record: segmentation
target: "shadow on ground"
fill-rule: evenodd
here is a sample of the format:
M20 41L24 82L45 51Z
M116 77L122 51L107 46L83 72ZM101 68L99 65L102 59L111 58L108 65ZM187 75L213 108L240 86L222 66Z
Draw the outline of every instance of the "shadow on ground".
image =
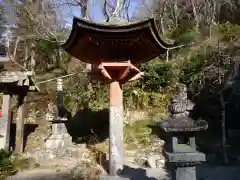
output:
M125 165L122 171L119 176L121 177L125 177L130 179L131 180L168 180L168 173L164 170L166 169L160 168L155 168L157 169L151 168L145 168L147 169L141 168L135 168ZM104 168L104 169L109 175L109 161L105 159L100 165Z
M240 166L215 166L208 164L204 164L196 168L197 174L197 179L202 180L238 180L240 175Z
M68 130L68 132L72 137L74 142L79 143L96 144L104 141L108 138L109 134L109 111L108 109L104 109L99 111L92 111L92 110L88 108L84 108L83 110L79 110L67 123L66 125Z
M36 124L24 124L24 133L23 148L25 148L28 136L35 131L35 129L39 126ZM10 131L11 136L10 137L10 147L13 149L15 149L16 135L16 124L11 124Z
M130 179L131 180L164 180L166 179L161 179L158 177L150 177L153 175L148 175L146 169L138 168L132 168L128 166L124 166L124 168L122 172L123 176L122 174L122 177L126 177Z

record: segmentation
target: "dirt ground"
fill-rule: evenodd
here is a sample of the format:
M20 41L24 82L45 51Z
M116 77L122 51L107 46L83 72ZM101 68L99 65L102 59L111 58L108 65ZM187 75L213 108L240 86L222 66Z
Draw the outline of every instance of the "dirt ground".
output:
M197 180L239 180L240 178L240 166L216 166L205 164L200 166L197 169ZM70 172L47 169L37 169L35 170L21 172L14 176L8 178L8 180L74 180L74 178ZM124 173L128 174L131 180L167 180L166 176L164 175L160 175L162 174L161 169L139 169L127 168L128 169Z

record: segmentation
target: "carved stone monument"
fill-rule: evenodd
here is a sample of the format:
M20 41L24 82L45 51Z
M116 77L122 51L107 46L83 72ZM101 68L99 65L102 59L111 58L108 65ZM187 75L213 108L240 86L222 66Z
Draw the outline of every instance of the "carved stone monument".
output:
M63 104L63 84L62 79L57 79L57 108L56 113L54 118L49 120L52 122L52 133L50 137L46 140L46 149L49 150L55 150L59 152L62 150L66 149L70 146L72 145L72 138L67 131L65 123L68 120L66 116L65 110Z
M160 127L167 133L168 137L164 149L164 155L166 158L167 167L172 170L172 179L181 180L196 180L196 165L206 161L206 156L202 153L197 151L196 146L195 138L196 136L196 132L206 130L208 126L207 122L203 120L193 120L191 117L191 112L193 109L194 105L191 101L187 99L187 90L186 85L180 84L178 88L178 94L174 95L169 106L170 118L161 123L160 122Z
M51 122L52 122L51 129L51 134L46 140L44 149L38 148L34 149L32 152L28 152L27 155L28 156L36 158L37 162L40 164L47 164L52 160L56 158L60 158L62 159L66 157L72 157L76 158L79 156L77 148L72 142L72 138L68 132L67 131L66 126L65 124L68 119L67 118L67 111L64 106L63 103L63 84L62 79L57 79L57 107L54 107L54 105L48 105L50 113L51 114L46 114L46 118Z

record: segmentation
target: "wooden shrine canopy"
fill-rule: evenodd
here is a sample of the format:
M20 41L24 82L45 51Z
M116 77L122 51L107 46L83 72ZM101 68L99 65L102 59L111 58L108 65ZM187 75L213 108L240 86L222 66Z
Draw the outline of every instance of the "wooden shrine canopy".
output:
M87 63L94 64L98 64L103 61L106 62L114 62L130 60L132 64L137 64L141 62L145 62L153 59L161 54L165 53L167 49L171 47L172 45L165 43L160 36L157 30L155 22L153 18L146 20L133 23L114 24L108 23L97 23L91 22L81 19L74 17L73 21L72 30L68 40L62 46L67 52L78 59Z

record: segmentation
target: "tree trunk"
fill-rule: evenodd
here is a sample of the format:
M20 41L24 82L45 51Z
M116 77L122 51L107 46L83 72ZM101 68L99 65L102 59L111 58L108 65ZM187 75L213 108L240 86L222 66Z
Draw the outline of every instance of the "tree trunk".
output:
M163 15L160 19L160 25L162 34L166 33L165 32L164 25L164 20Z
M25 42L25 49L24 60L23 65L26 70L27 68L27 63L29 52L28 44L26 40Z
M174 4L173 2L171 9L173 10L171 10L172 12L172 16L174 23L175 28L179 27L178 26L178 18L179 14L178 11L178 7L177 0L174 0Z
M166 3L164 2L163 1L162 8L163 9L161 14L160 17L160 26L162 34L164 35L165 31L164 24L164 15L166 11Z
M19 42L20 41L19 37L19 35L16 39L14 46L13 55L13 59L16 59L16 55Z
M107 0L104 0L104 3L103 12L106 19L106 22L109 22L109 16L107 12Z
M35 45L32 41L31 45L31 49L30 54L31 52L30 57L30 61L29 64L30 62L30 67L31 71L35 72L36 65L35 56Z
M212 17L212 21L211 19L212 24L216 25L217 23L217 19L219 11L218 5L215 0L212 1L213 5L212 3L213 8L212 11L213 12Z
M195 24L196 30L197 31L199 31L199 19L196 8L195 4L195 0L190 0L192 7L194 17L196 25Z

